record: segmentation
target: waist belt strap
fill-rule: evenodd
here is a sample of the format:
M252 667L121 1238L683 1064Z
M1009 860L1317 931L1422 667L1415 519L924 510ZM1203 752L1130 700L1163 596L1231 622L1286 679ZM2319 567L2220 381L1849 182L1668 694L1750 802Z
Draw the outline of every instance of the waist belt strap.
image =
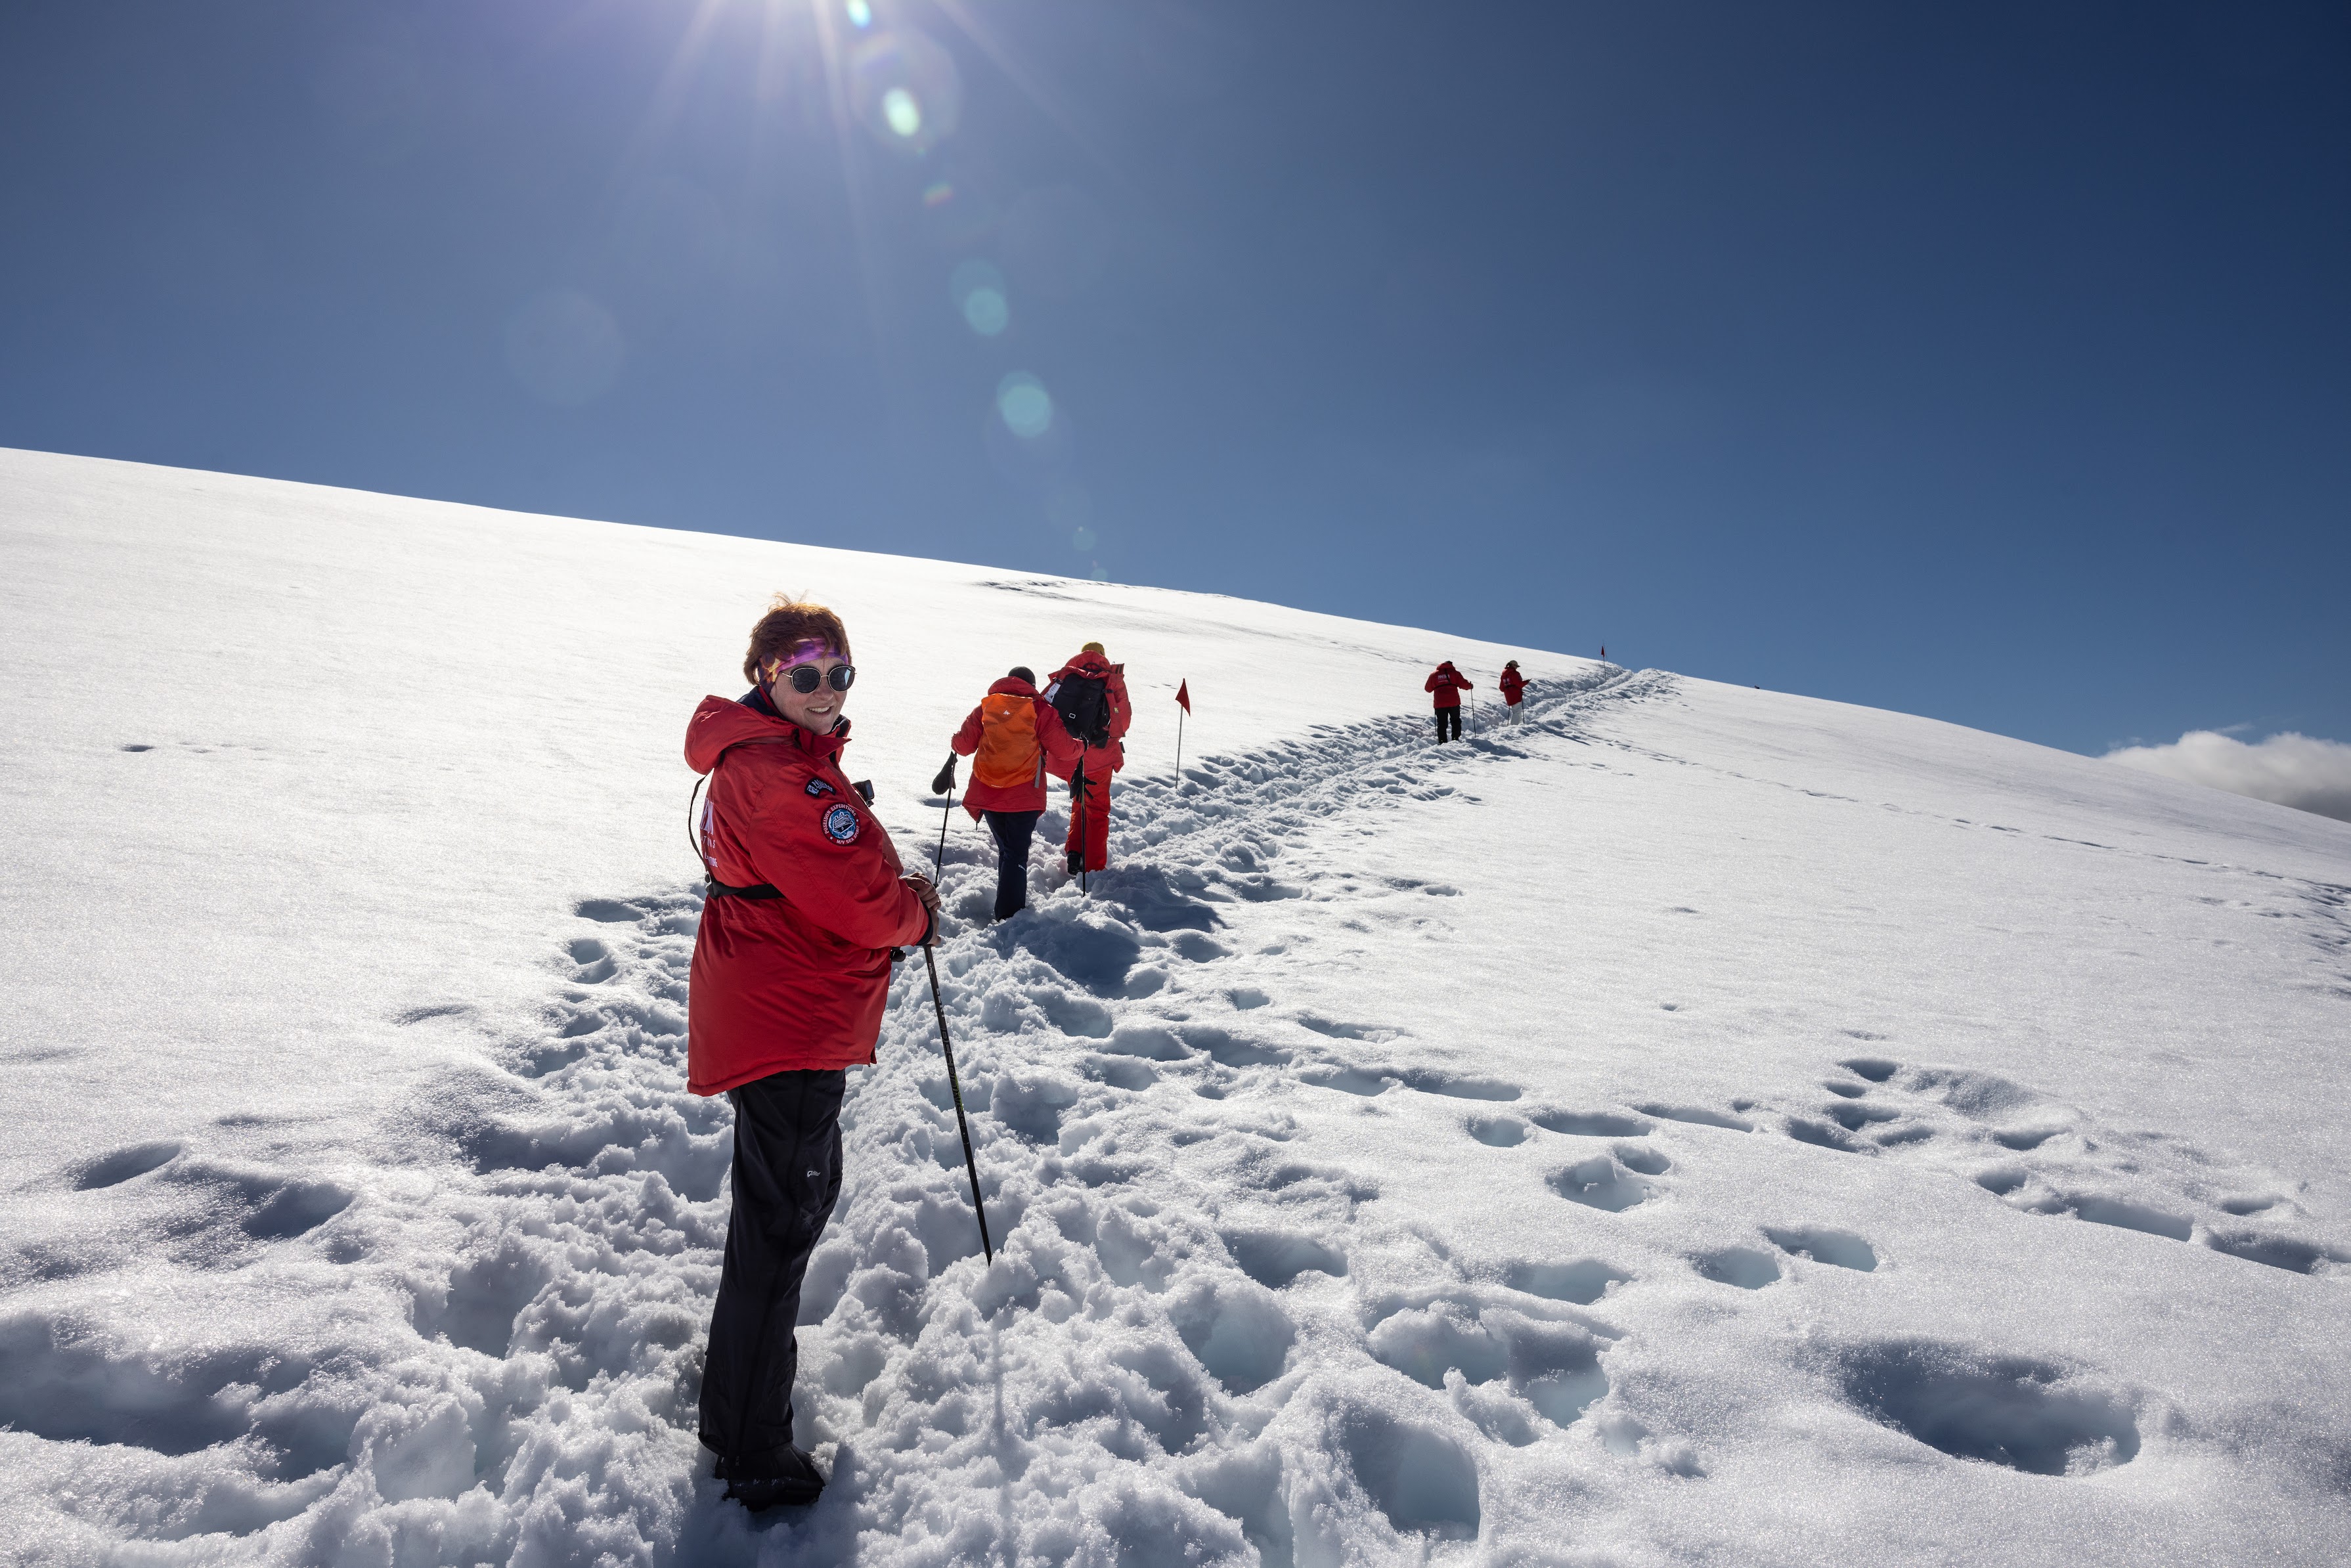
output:
M768 900L782 897L780 891L771 884L763 883L747 886L733 886L722 883L712 878L705 881L706 893L710 896L726 896L755 900Z

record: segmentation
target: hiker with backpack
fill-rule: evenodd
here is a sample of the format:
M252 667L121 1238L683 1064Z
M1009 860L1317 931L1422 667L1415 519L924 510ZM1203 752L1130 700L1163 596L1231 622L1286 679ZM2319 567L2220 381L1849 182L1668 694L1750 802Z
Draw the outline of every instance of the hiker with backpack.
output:
M1062 777L1078 766L1080 747L1069 736L1055 707L1037 692L1031 670L1017 665L994 684L952 738L953 755L972 758L972 772L963 805L975 821L984 820L996 843L998 859L994 919L1006 920L1027 905L1027 862L1034 829L1045 808L1048 770ZM953 756L934 784L953 789Z
M1071 787L1071 815L1065 850L1069 873L1073 876L1106 867L1111 776L1123 767L1123 739L1131 723L1132 713L1122 665L1109 663L1102 643L1090 641L1071 662L1052 675L1044 694L1079 749L1073 764L1048 767Z
M935 942L938 897L926 878L906 873L886 831L840 765L850 726L840 713L855 675L844 625L830 609L780 596L754 626L743 670L754 686L741 699L705 696L688 725L685 760L709 781L692 834L709 881L691 963L688 1001L688 1089L699 1095L726 1094L734 1109L732 1197L723 1262L702 1376L698 1431L732 1497L752 1511L813 1501L826 1479L794 1439L795 1325L805 1267L836 1203L841 1181L841 1113L848 1066L872 1063L897 947Z
M1460 717L1461 692L1472 689L1472 683L1458 672L1450 661L1445 661L1425 682L1425 690L1434 695L1435 715L1438 743L1443 745L1448 738L1458 739L1461 733Z
M1527 684L1519 668L1518 662L1514 659L1507 662L1499 682L1500 692L1506 706L1506 725L1517 727L1523 717L1522 701Z

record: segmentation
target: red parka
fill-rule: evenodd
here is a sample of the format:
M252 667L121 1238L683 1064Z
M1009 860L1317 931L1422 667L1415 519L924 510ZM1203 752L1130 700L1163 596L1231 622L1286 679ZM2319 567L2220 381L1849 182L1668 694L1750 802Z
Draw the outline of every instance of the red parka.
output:
M1131 725L1132 710L1121 664L1113 664L1102 653L1081 653L1048 678L1048 694L1063 680L1073 674L1102 678L1105 683L1105 700L1110 709L1107 727L1111 742L1105 747L1083 747L1090 774L1096 776L1105 756L1112 774L1123 768L1123 738ZM1071 748L1066 759L1049 756L1049 769L1056 778L1068 780L1079 764L1081 750L1074 737L1071 737Z
M1472 689L1472 684L1448 661L1440 664L1425 684L1425 690L1434 694L1434 706L1437 708L1457 708L1461 705L1460 691Z
M1506 703L1510 706L1518 706L1520 702L1527 683L1521 674L1514 668L1505 668L1499 680L1499 690Z
M964 806L976 821L985 811L1043 811L1047 805L1045 779L1048 771L1065 779L1076 764L1079 747L1068 734L1052 705L1042 698L1029 682L1009 675L992 684L987 695L1025 697L1033 703L1035 737L1040 749L1032 781L1016 786L988 785L974 773L967 784ZM985 731L984 704L972 709L950 744L957 755L971 757L978 751Z
M713 895L705 902L691 964L688 1008L688 1088L707 1096L778 1071L870 1064L887 995L893 947L921 942L931 925L922 899L905 881L895 848L839 766L848 723L821 737L776 715L756 693L743 701L706 696L689 723L684 749L689 766L711 778L696 831L711 876L731 886L773 885L782 895L769 900Z

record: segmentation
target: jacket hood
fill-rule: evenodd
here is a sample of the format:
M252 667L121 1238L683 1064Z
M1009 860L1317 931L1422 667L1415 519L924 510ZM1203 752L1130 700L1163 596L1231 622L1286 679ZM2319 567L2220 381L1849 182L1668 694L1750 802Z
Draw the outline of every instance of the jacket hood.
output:
M836 756L847 742L849 724L845 717L838 722L832 734L820 737L740 700L706 695L690 719L684 741L684 759L696 773L708 775L728 747L746 743L790 744L817 762Z
M1033 698L1039 695L1036 686L1017 677L1008 676L998 680L990 685L987 695L1008 695Z
M1081 653L1050 677L1055 683L1074 674L1096 677L1105 677L1123 671L1123 665L1112 664L1104 655L1092 653Z

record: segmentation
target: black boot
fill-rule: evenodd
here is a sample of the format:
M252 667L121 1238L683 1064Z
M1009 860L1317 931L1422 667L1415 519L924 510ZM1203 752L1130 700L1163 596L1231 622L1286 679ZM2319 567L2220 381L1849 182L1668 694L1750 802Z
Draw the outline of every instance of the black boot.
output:
M805 1451L794 1445L778 1452L759 1457L719 1460L715 1472L728 1483L725 1495L755 1513L778 1506L804 1506L816 1501L827 1480Z

